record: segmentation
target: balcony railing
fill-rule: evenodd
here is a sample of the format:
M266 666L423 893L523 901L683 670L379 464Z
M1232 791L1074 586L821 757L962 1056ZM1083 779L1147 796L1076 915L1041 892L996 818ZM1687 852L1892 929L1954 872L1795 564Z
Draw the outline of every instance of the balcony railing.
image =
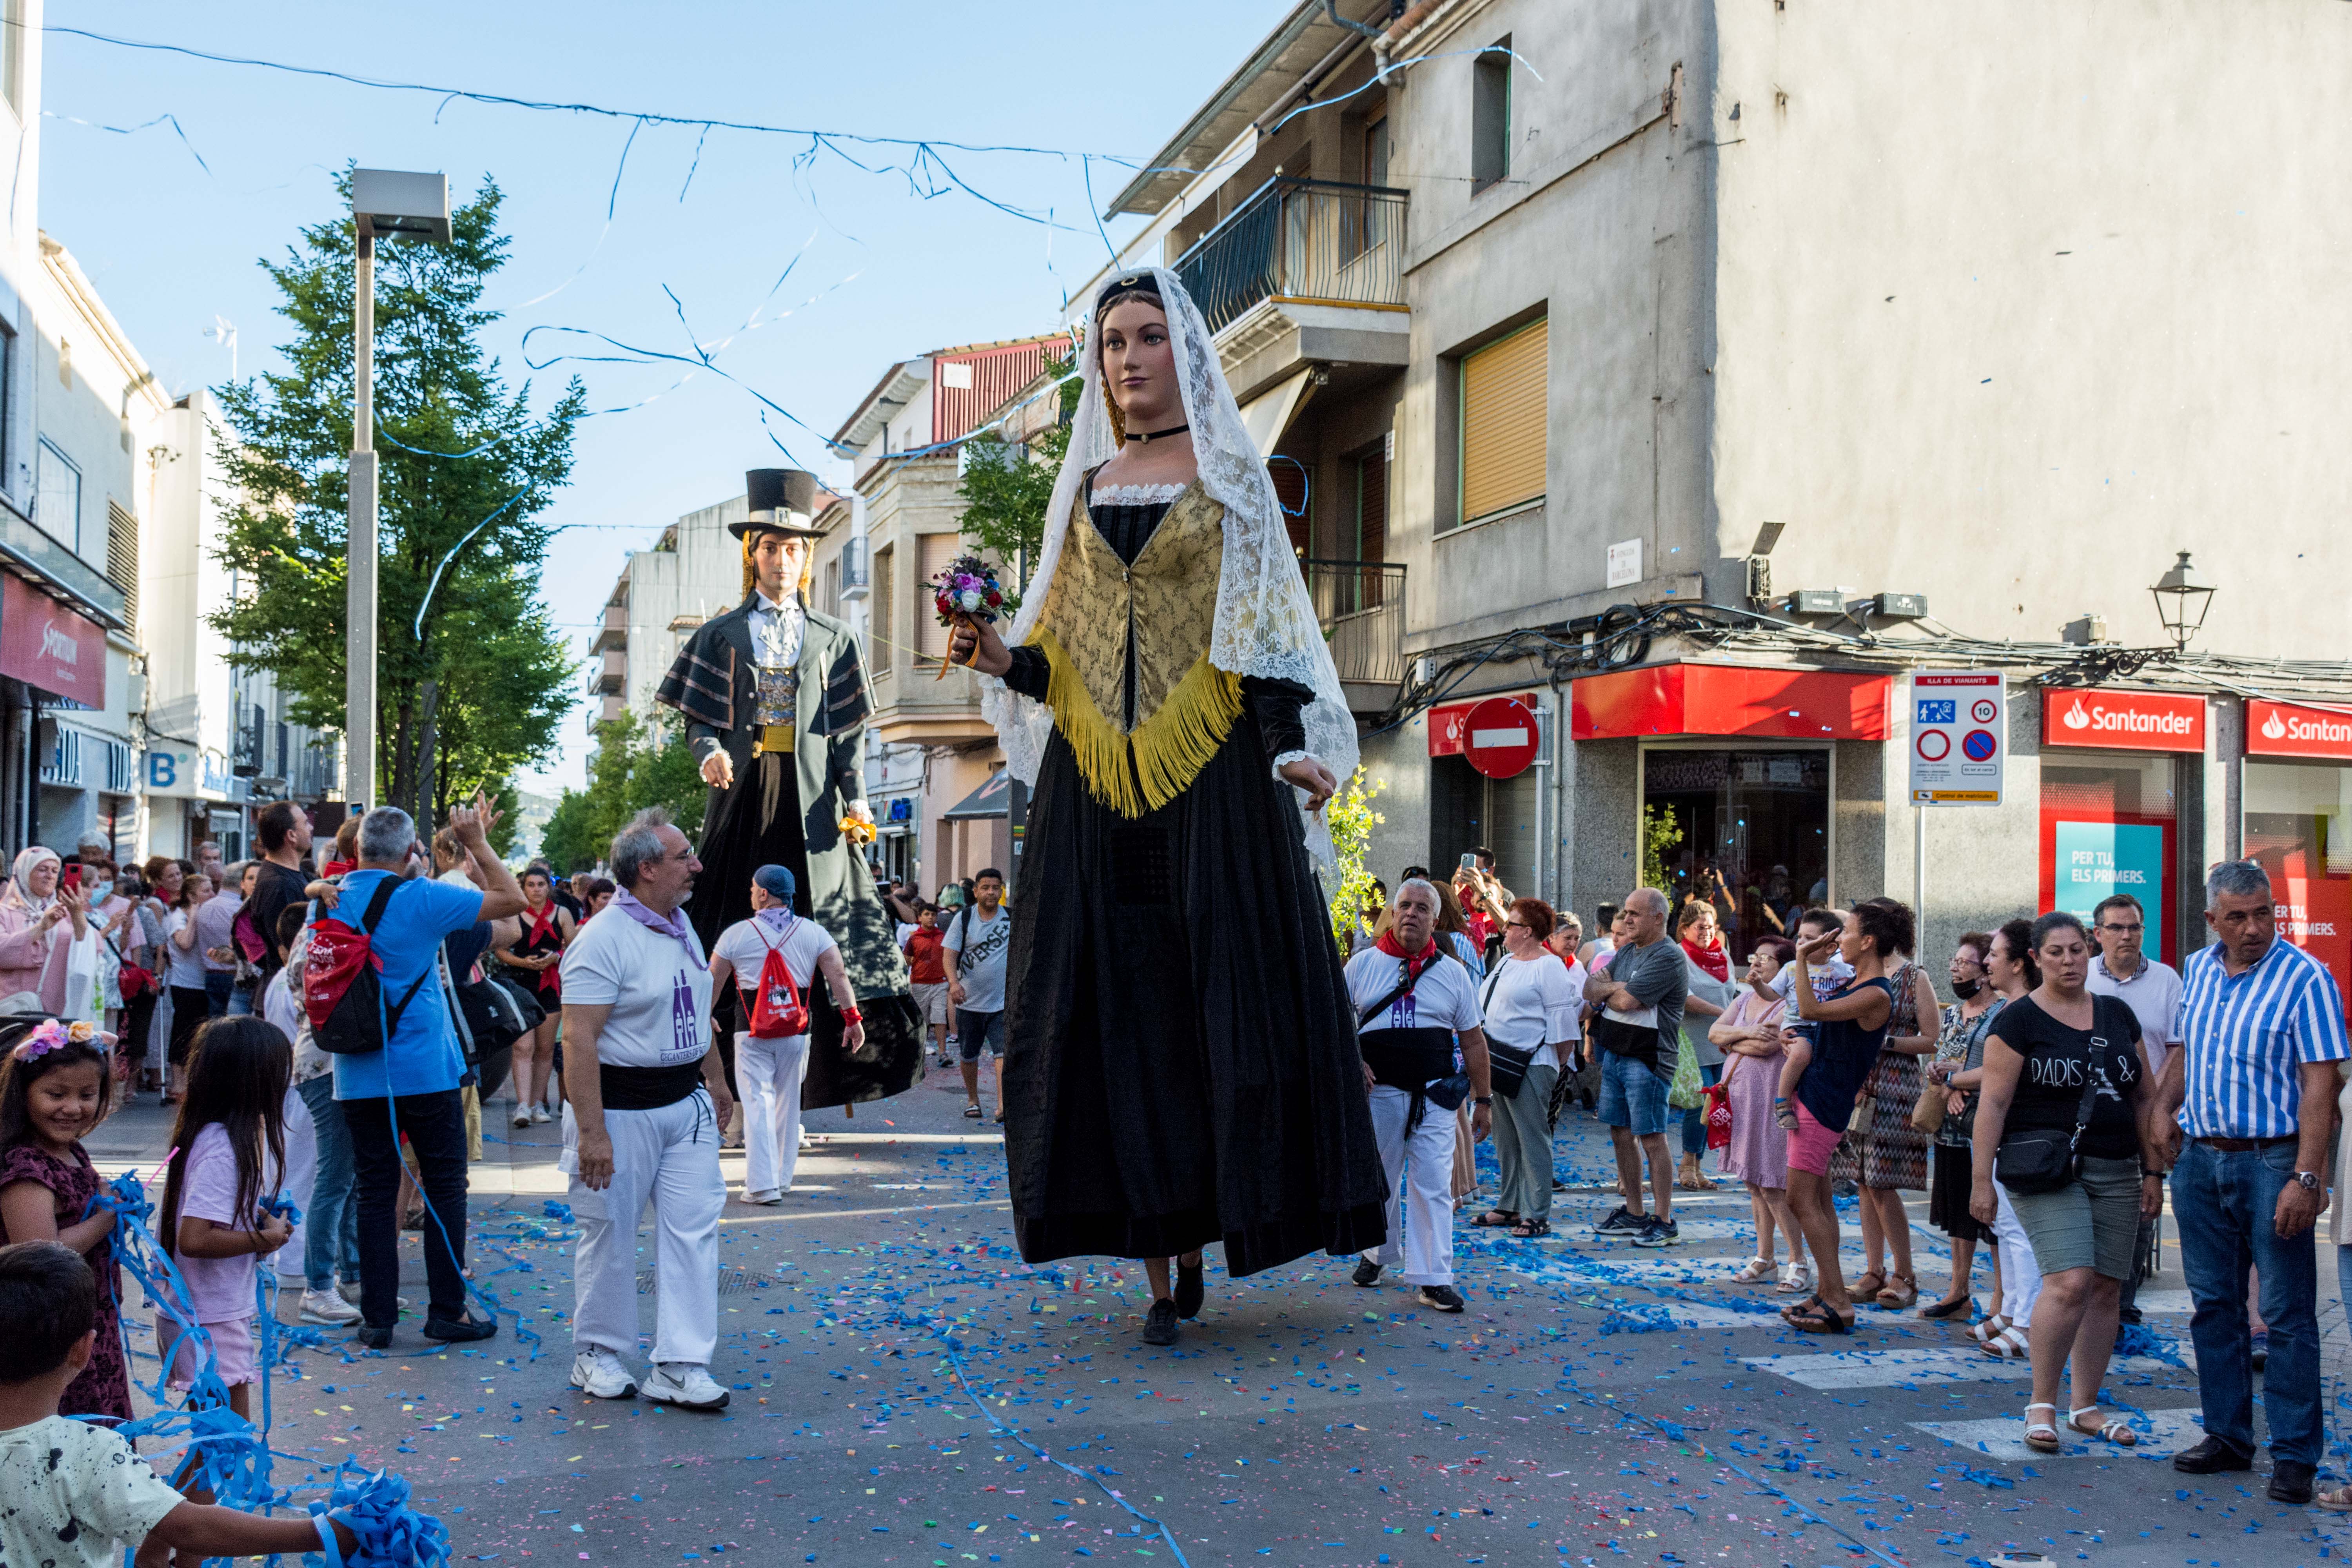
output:
M592 657L588 678L588 689L593 694L613 694L620 691L625 678L626 657L624 651L609 649Z
M1404 648L1405 566L1389 563L1307 559L1301 561L1319 624L1323 628L1340 679L1344 682L1398 685L1405 679L1407 665Z
M1182 255L1174 268L1202 310L1212 333L1219 332L1265 300L1276 297L1306 302L1363 306L1403 306L1402 267L1409 193L1398 189L1277 177L1270 181Z
M608 605L604 608L591 651L598 652L625 647L628 628L628 608L622 605Z

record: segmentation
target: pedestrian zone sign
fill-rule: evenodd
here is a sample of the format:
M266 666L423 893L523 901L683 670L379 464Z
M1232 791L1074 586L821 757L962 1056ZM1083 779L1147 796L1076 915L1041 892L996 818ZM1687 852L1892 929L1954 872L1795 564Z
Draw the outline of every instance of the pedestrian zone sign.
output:
M1998 671L1922 671L1913 673L1909 758L1910 798L1914 805L1996 805L2001 803L2006 746L2005 680Z

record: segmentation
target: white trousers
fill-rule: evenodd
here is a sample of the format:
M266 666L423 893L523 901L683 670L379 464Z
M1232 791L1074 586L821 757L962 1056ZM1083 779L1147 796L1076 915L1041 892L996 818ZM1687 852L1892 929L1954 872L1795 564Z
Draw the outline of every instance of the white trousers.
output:
M808 1064L809 1037L805 1035L765 1040L740 1031L735 1037L735 1072L744 1108L744 1134L746 1156L745 1194L791 1192L796 1169L802 1118L801 1092Z
M1995 1245L1999 1247L2004 1300L1997 1308L2020 1330L2029 1329L2033 1310L2042 1289L2042 1279L2029 1240L2004 1186L1998 1180L1993 1184L1998 1205L1994 1225Z
M604 1192L592 1191L578 1180L577 1128L572 1105L562 1110L563 1150L559 1167L572 1177L568 1197L581 1229L575 1250L574 1346L602 1346L625 1354L635 1352L640 1329L636 1283L637 1224L650 1200L656 1226L656 1331L652 1360L708 1366L715 1347L719 1258L718 1222L726 1199L719 1159L719 1136L708 1092L698 1086L692 1095L669 1106L649 1110L605 1110L604 1122L613 1148L614 1179Z
M1421 1123L1408 1136L1405 1127L1412 1097L1403 1090L1381 1084L1370 1090L1370 1109L1387 1188L1387 1238L1381 1247L1365 1249L1361 1256L1388 1268L1403 1262L1397 1278L1412 1285L1450 1285L1454 1282L1452 1174L1458 1121L1454 1113L1426 1103Z
M282 1108L285 1163L280 1193L306 1215L310 1205L316 1170L315 1130L309 1107L297 1088L289 1084ZM299 1290L307 1285L305 1263L305 1222L295 1225L289 1240L271 1257L283 1283Z

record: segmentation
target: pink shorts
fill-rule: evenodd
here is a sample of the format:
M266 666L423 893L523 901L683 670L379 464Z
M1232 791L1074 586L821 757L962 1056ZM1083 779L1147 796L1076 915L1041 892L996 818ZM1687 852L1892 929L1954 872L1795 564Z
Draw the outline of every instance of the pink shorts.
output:
M221 1383L231 1387L258 1382L256 1351L249 1318L200 1324L211 1340ZM184 1391L190 1387L203 1361L203 1345L192 1335L184 1336L178 1323L160 1313L155 1325L159 1354L173 1357L170 1386Z
M1798 1127L1787 1136L1787 1163L1790 1168L1826 1177L1832 1156L1843 1136L1844 1128L1827 1128L1801 1102L1793 1102Z

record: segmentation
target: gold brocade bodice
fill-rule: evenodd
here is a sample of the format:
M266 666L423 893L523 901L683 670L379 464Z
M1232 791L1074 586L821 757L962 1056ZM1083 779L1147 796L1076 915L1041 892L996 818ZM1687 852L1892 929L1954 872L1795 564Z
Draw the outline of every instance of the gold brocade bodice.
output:
M1055 727L1071 745L1088 792L1105 805L1131 819L1164 805L1189 786L1227 738L1241 709L1240 678L1211 666L1208 657L1222 566L1223 508L1195 481L1173 502L1130 567L1093 523L1082 486L1043 608L1027 641L1045 654L1050 672L1047 700ZM1134 700L1130 724L1127 702L1131 653Z

